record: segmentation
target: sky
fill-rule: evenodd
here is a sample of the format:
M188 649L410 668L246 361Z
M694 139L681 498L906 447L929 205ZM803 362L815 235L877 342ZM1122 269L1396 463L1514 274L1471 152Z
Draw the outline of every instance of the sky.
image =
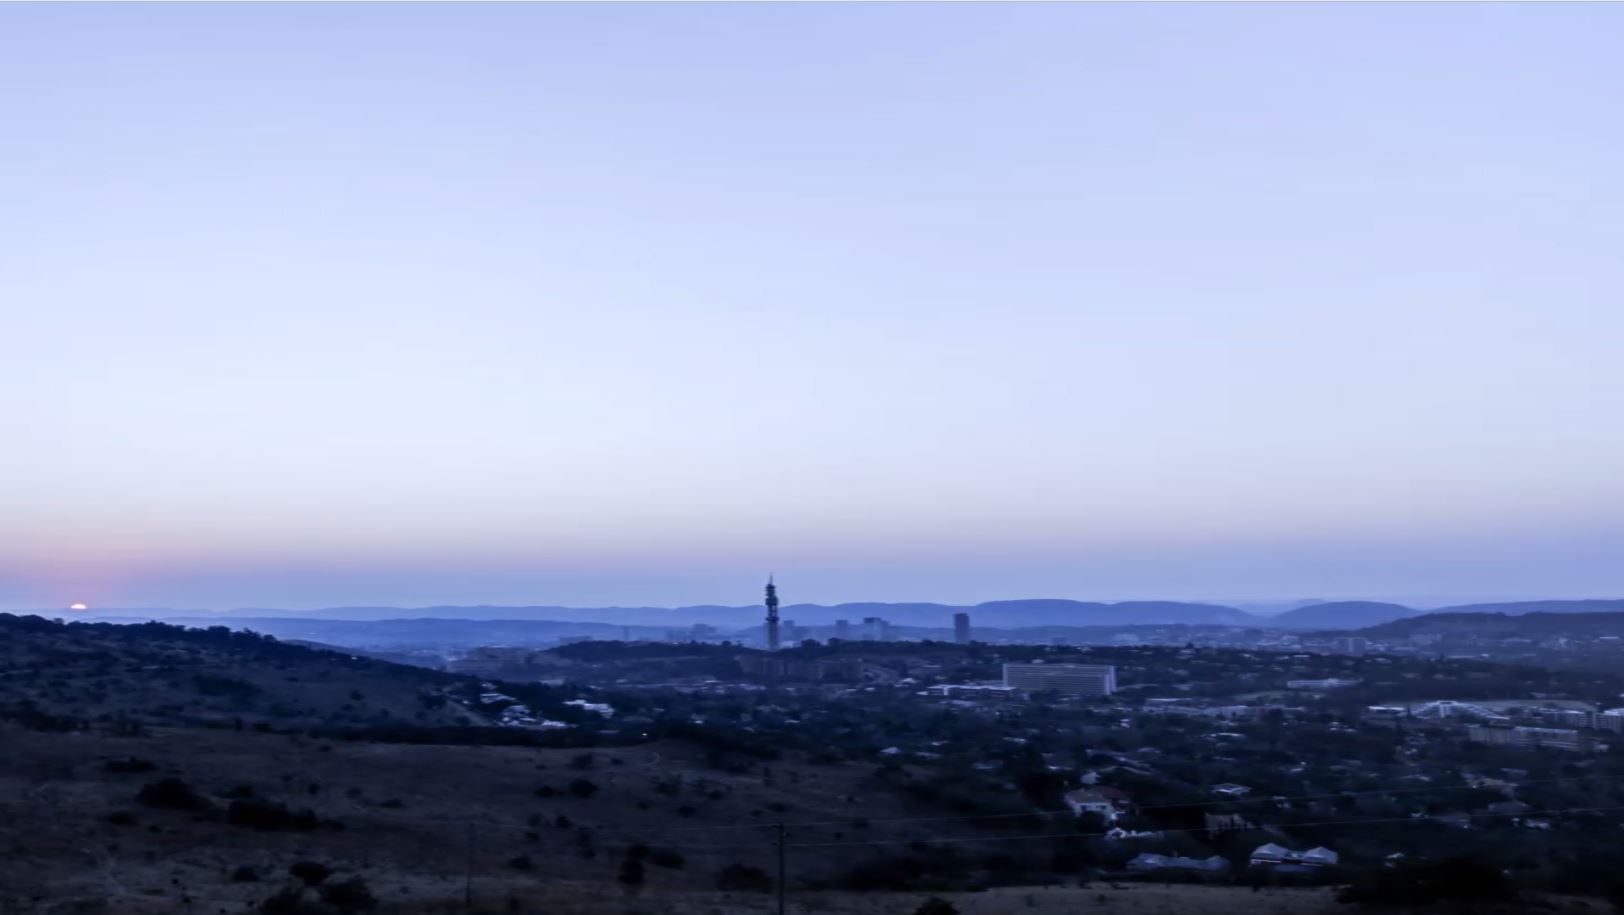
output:
M1624 596L1624 56L1624 7L1613 5L0 4L0 607L315 607L346 604L750 604L771 572L788 601L1349 597Z

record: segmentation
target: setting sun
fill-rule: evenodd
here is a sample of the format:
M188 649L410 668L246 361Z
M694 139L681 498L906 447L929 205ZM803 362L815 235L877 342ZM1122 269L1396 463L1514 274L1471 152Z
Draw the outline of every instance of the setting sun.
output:
M69 609L75 611L83 611L88 610L88 606L83 603L74 603L70 605Z

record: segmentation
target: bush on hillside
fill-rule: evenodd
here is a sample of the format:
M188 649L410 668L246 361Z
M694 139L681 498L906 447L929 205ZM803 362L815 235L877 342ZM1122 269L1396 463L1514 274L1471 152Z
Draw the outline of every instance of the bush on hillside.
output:
M295 863L288 868L288 873L308 886L315 886L320 884L333 874L332 868L319 862L308 860L303 860Z
M773 890L773 879L760 868L733 862L718 873L716 880L717 889L724 891L768 893Z
M232 825L264 831L306 831L316 829L322 823L311 810L293 810L283 803L250 798L242 798L230 802L226 819Z
M345 914L369 911L376 907L377 900L361 877L353 876L346 879L330 883L321 889L321 899L340 912Z
M197 810L206 808L209 802L183 780L171 776L145 784L138 792L135 798L141 803L154 808L181 810Z

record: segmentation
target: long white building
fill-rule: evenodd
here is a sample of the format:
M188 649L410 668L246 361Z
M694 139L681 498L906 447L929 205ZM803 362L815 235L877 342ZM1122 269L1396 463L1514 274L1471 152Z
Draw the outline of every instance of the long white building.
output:
M1030 691L1056 691L1063 694L1086 696L1108 696L1116 691L1115 665L1090 664L1007 663L1003 666L1005 686Z

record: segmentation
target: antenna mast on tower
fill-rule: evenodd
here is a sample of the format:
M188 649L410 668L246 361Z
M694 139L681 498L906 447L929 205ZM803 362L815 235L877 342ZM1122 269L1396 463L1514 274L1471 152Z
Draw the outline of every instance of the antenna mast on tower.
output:
M765 603L767 610L766 623L768 651L777 651L780 647L779 618L778 614L779 600L773 579L771 575L765 589Z

